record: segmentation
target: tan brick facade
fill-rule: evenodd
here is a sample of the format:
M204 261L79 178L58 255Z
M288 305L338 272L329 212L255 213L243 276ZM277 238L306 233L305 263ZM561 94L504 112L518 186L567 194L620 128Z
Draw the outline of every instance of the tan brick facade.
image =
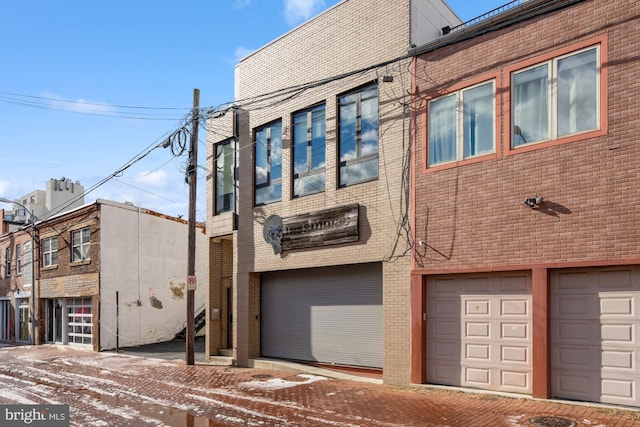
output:
M237 231L221 216L209 215L207 226L210 237L233 235L235 260L234 283L234 359L241 365L260 355L260 273L265 272L373 262L382 263L384 349L384 378L387 383L407 384L410 376L410 247L408 243L409 175L410 59L392 60L405 56L409 47L411 2L406 0L396 2L349 0L341 3L249 55L238 64L236 71L239 171ZM379 175L375 180L345 187L338 185L338 96L372 83L378 84L378 113ZM295 250L277 255L263 237L263 223L273 213L283 218L354 203L359 203L359 240L355 243ZM292 198L292 113L320 103L326 106L326 191L296 198ZM282 120L282 201L255 207L253 183L254 159L254 130L275 120ZM214 162L215 144L232 138L234 126L233 114L229 111L222 117L209 119L210 134L208 141L208 160ZM213 178L208 181L207 201L208 212L214 212L215 183ZM295 86L319 81L300 90Z

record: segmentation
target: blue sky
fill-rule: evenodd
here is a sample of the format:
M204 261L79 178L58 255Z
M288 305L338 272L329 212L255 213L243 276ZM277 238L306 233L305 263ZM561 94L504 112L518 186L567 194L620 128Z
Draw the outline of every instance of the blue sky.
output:
M233 70L238 59L285 33L309 18L335 4L339 0L227 0L153 1L22 0L0 2L0 53L0 197L16 199L36 189L44 189L48 179L66 177L89 189L162 141L172 131L178 128L192 106L193 88L200 89L200 107L217 107L233 100ZM120 174L86 195L85 203L101 198L122 202L126 201L171 215L188 217L188 187L184 180L185 155L174 158L169 151L159 147ZM447 0L450 6L464 22L504 4L508 0ZM197 220L205 221L205 169L199 168ZM199 164L204 165L206 134L200 131Z

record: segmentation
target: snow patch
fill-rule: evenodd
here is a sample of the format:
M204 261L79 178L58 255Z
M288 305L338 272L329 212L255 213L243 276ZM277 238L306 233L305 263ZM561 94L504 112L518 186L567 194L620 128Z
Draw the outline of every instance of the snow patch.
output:
M292 381L279 378L273 378L266 380L255 380L238 384L239 387L247 388L256 390L276 390L288 388L311 383L326 379L325 377L303 374L299 374L298 377L306 379L303 381Z

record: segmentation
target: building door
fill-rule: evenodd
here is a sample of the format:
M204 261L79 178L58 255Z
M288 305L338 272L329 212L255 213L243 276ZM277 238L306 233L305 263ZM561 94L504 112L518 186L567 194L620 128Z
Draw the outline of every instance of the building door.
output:
M427 335L426 339L427 369L427 382L431 383L528 394L532 393L531 326L531 281L528 273L520 272L511 273L438 276L428 277L427 282Z
M640 406L640 321L640 265L602 268L554 270L550 273L551 293L551 374L552 393L554 397L633 406Z
M360 264L345 266L294 270L263 274L261 278L261 352L263 356L284 359L363 367L382 368L383 311L382 306L382 270L380 264Z
M0 300L0 340L7 341L11 340L11 303L9 299L4 300Z
M21 298L17 300L18 302L18 331L18 335L17 339L20 341L29 341L30 337L29 307L29 298Z
M46 301L46 338L48 342L52 342L63 343L63 299L50 299Z

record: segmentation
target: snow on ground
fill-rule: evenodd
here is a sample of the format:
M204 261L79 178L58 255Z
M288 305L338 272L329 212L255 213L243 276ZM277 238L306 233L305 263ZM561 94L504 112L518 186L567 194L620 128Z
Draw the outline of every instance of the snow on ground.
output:
M299 381L286 380L281 378L271 378L267 380L255 380L238 384L239 387L257 390L276 390L294 387L300 385L307 384L326 379L325 377L304 374L300 374L296 376L307 380Z

